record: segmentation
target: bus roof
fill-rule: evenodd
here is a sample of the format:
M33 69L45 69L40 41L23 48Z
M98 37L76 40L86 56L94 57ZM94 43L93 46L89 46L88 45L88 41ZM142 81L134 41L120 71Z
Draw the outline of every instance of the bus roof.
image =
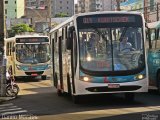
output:
M98 11L96 12L92 12L82 13L76 14L71 17L65 21L55 27L56 28L51 29L49 33L51 33L59 28L63 26L69 22L73 21L79 16L91 15L102 14L138 14L143 16L144 15L140 12L134 11Z
M81 16L89 15L93 15L96 14L94 15L99 14L141 14L142 16L142 13L137 11L98 11L96 12L92 12L82 13L76 14L74 15Z
M35 34L20 34L22 35L17 35L13 37L3 39L6 41L11 41L16 39L17 38L23 38L36 37L49 37L45 35Z

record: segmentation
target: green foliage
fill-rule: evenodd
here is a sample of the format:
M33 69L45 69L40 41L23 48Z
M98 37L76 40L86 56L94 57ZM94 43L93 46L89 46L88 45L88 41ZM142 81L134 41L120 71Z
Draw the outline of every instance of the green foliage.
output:
M18 24L14 26L11 28L12 29L8 31L8 36L11 37L16 36L14 35L19 34L23 32L34 32L34 29L30 27L26 24Z
M67 17L69 16L65 13L59 13L54 16L56 17Z

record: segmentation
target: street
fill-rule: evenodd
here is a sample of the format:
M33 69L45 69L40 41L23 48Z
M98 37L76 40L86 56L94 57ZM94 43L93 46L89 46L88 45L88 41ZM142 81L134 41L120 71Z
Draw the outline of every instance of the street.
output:
M136 100L133 102L128 102L125 100L123 95L113 95L109 94L105 95L101 95L87 96L83 98L81 104L74 104L71 99L71 98L67 96L63 96L59 97L56 93L56 89L52 87L50 80L38 80L34 79L29 81L22 80L24 81L18 80L18 84L20 88L20 92L18 98L0 104L0 109L1 119L35 119L42 120L40 119L49 120L104 120L160 120L160 95L155 91L151 91L148 93L140 93L136 94Z

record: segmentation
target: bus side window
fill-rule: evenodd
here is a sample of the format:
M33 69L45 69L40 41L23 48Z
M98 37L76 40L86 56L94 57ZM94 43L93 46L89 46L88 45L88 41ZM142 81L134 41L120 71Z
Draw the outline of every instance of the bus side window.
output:
M160 42L159 31L159 27L156 31L156 48L159 49L160 49Z
M7 43L6 48L6 55L9 56L9 43Z
M154 50L156 47L156 41L157 43L156 36L156 29L151 29L149 35L150 33L152 47Z

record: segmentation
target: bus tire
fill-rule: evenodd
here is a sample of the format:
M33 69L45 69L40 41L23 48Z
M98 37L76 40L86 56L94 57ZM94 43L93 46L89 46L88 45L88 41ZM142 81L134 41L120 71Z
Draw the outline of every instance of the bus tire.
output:
M57 90L57 95L59 96L63 96L63 93L61 89L60 88L60 84L59 86L57 82L57 88L56 86Z
M45 75L41 76L42 81L43 80L46 80L47 76Z
M125 93L125 100L128 102L133 102L135 99L135 94L133 93Z
M57 79L57 74L55 73L53 77L53 81L54 87L58 88L57 87L58 82Z
M158 92L160 95L160 72L158 72L157 79L157 84Z
M59 96L63 96L63 94L61 90L59 89L57 89L57 95Z
M68 73L67 75L67 81L68 91L68 95L71 96L72 94L71 85L70 81L70 77Z
M72 96L72 102L73 100L74 104L79 104L80 102L80 97L75 95Z

